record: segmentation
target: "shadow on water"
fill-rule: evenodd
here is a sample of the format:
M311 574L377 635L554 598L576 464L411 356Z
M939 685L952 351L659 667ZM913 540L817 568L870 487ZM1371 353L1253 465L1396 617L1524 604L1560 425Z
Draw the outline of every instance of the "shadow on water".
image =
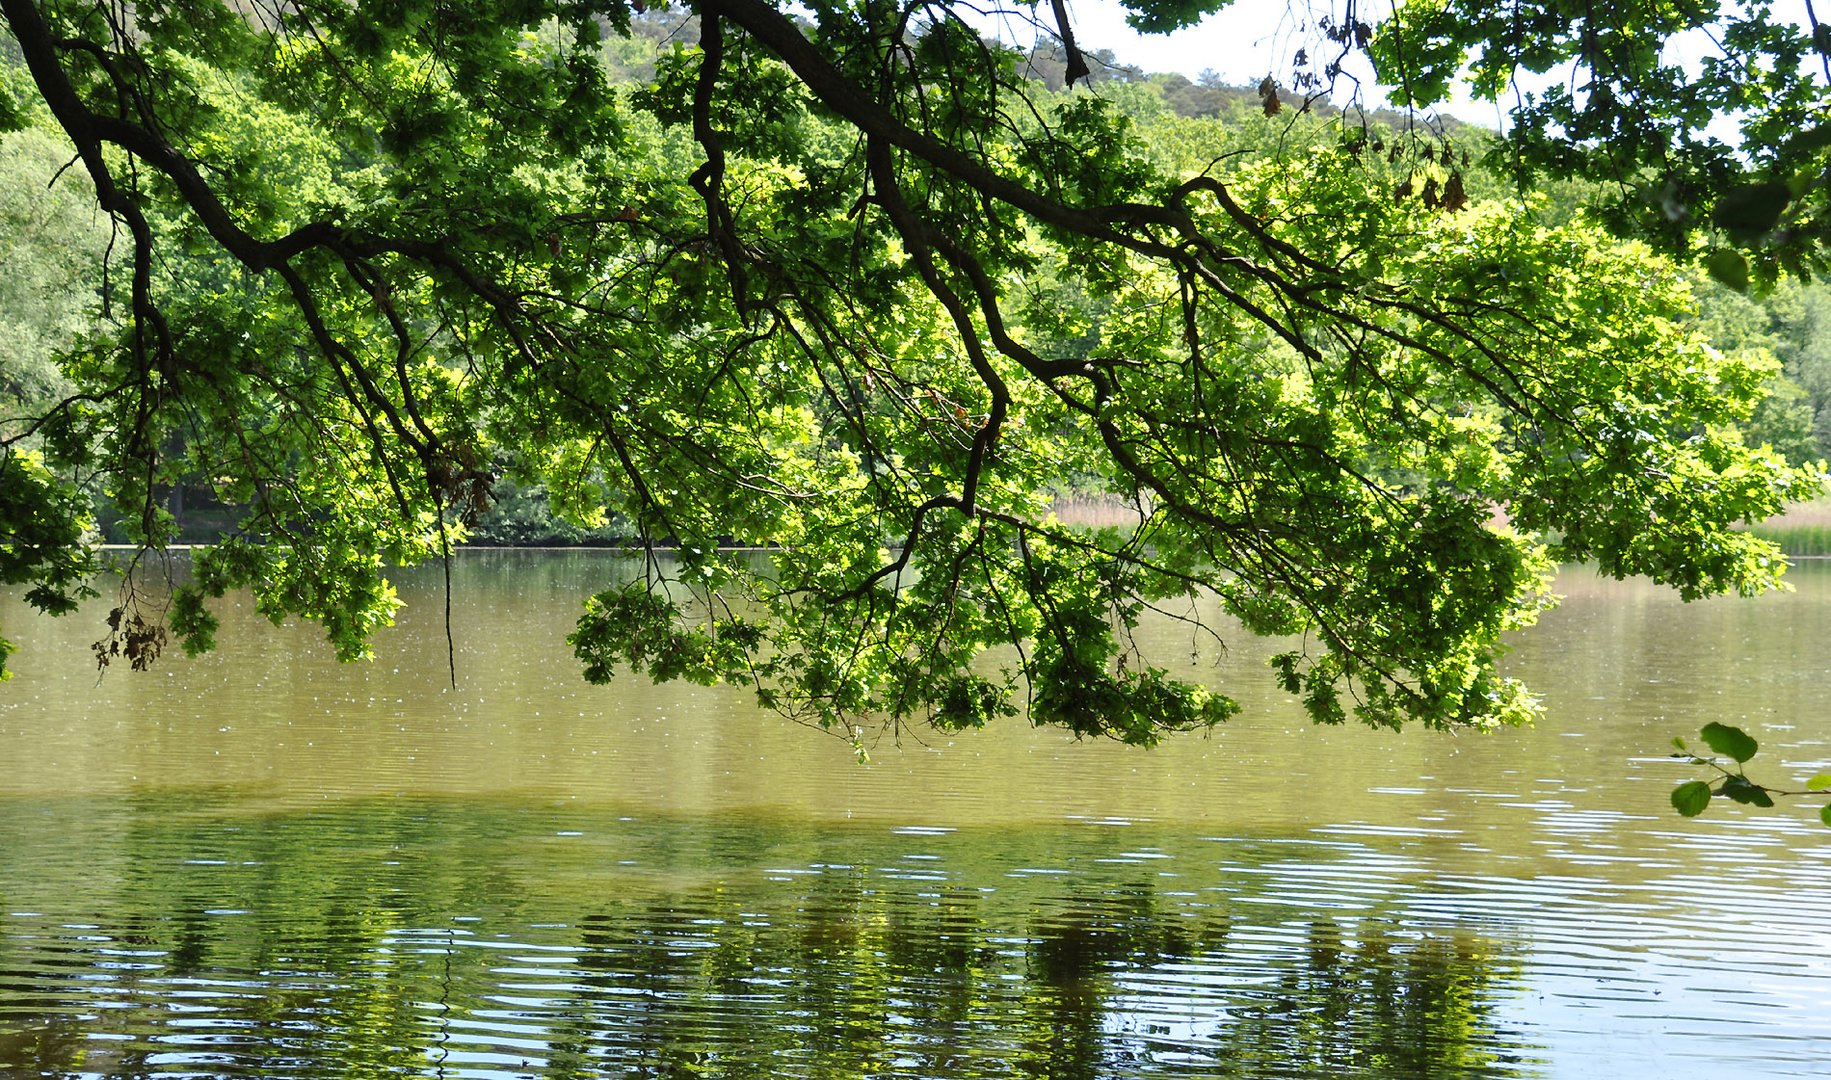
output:
M214 1076L727 1077L777 1076L1046 1077L1525 1076L1533 1053L1495 1014L1518 973L1511 945L1461 928L1432 928L1376 908L1324 918L1302 903L1247 903L1244 888L1165 875L1220 858L1240 870L1281 857L1272 847L1087 828L1066 842L1053 830L915 831L608 817L601 814L405 801L344 805L328 812L229 816L194 797L165 796L60 807L120 839L98 860L12 834L0 932L0 1076ZM33 914L34 896L83 895L94 917ZM1142 845L1153 860L1113 859Z

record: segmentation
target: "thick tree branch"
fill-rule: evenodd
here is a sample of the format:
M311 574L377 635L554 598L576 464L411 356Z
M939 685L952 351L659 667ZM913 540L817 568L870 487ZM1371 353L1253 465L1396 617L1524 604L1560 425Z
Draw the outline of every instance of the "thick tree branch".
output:
M700 9L708 16L723 15L778 55L824 106L839 114L865 135L882 140L958 178L976 190L1027 213L1038 220L1078 234L1160 254L1164 249L1112 228L1112 223L1155 224L1183 230L1189 226L1187 216L1160 206L1126 203L1087 209L1068 207L992 170L970 154L904 124L828 60L788 18L765 0L701 0Z

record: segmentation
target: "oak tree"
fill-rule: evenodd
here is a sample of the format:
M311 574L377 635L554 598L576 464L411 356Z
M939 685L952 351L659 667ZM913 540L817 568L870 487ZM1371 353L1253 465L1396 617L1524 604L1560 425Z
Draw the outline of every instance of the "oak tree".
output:
M135 544L157 553L173 534L156 492L177 481L204 483L247 514L168 594L128 577L97 653L150 664L171 632L190 651L211 646L211 598L246 587L266 614L319 619L340 656L359 657L397 605L385 568L449 553L507 468L582 526L619 514L650 552L647 572L595 596L570 638L591 680L619 670L752 685L763 703L824 726L916 718L966 728L1026 707L1031 720L1141 743L1228 717L1232 699L1138 656L1128 632L1150 609L1225 632L1284 636L1273 674L1318 720L1479 727L1532 716L1532 696L1496 670L1503 635L1534 620L1561 559L1669 582L1688 597L1773 588L1785 559L1735 524L1768 516L1822 478L1741 437L1773 361L1718 351L1694 332L1687 279L1663 253L1587 222L1556 224L1478 173L1481 149L1283 100L1270 79L1252 121L1154 129L1127 85L1048 89L948 2L697 0L693 42L667 50L640 84L609 76L638 8L629 0L0 0L12 43L0 117L62 131L116 235L101 290L119 333L75 340L60 361L70 391L42 408L14 407L0 432L0 576L51 613L74 607L95 570L87 513L97 493L123 509ZM1618 28L1547 5L1521 29L1440 4L1407 4L1374 26L1347 12L1317 26L1325 47L1364 51L1424 104L1476 44L1478 86L1494 92L1509 66L1574 57L1604 80L1688 19L1657 5ZM1813 227L1816 195L1748 194L1754 159L1677 156L1689 212L1643 232L1670 250L1714 221L1785 265ZM1515 128L1515 160L1560 175L1618 150L1623 189L1662 191L1658 155L1586 130L1547 99ZM1129 507L1123 527L1075 529L1053 515L1049 493L1067 483ZM1136 2L1142 26L1173 29L1209 4ZM1815 139L1768 139L1782 173L1826 153ZM1078 56L1062 4L1030 16ZM1649 114L1699 131L1715 101ZM1614 99L1641 108L1671 87L1641 79ZM1320 47L1309 82L1338 71Z

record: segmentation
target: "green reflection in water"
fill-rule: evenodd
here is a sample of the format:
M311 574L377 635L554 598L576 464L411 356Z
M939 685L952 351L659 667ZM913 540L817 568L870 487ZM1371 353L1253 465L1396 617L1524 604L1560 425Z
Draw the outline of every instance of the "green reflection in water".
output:
M1665 741L1717 719L1757 731L1778 775L1811 775L1831 761L1823 688L1831 677L1831 563L1799 568L1796 595L1682 606L1667 592L1572 572L1559 586L1570 599L1522 641L1512 667L1548 699L1545 726L1475 739L1309 727L1268 686L1261 643L1231 635L1224 653L1164 623L1140 627L1156 653L1243 698L1249 711L1209 738L1176 740L1147 753L1007 725L956 739L886 736L861 768L842 743L757 712L742 692L628 681L588 688L560 640L580 601L626 565L605 554L469 553L454 568L460 687L446 685L437 575L407 580L408 612L368 665L336 666L313 627L275 628L232 600L219 655L97 681L86 651L96 623L36 620L0 596L0 620L22 639L15 680L0 689L0 1076L1034 1075L1143 1076L1684 1075L1722 1068L1743 1076L1815 1076L1831 1054L1831 939L1820 900L1831 841L1810 808L1675 819Z
M1368 897L1325 915L1309 896L1266 894L1259 874L1290 854L1274 843L1206 840L1183 832L1111 827L908 830L717 819L632 819L562 808L403 800L352 803L319 812L249 813L204 795L54 803L35 824L9 820L0 830L9 857L0 884L0 1074L49 1076L799 1076L1048 1077L1521 1075L1533 1052L1495 1016L1518 973L1510 945L1460 929L1418 922ZM1407 868L1356 844L1316 852L1373 887Z

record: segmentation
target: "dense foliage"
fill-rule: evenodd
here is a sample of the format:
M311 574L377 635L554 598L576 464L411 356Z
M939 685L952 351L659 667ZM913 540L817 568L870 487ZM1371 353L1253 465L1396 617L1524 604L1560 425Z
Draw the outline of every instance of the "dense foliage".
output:
M1369 37L1377 69L1402 103L1429 104L1445 100L1460 76L1478 96L1508 104L1507 159L1528 177L1580 176L1609 184L1615 192L1600 208L1609 222L1681 251L1703 249L1711 274L1736 287L1825 266L1826 243L1831 240L1831 187L1825 182L1831 139L1827 92L1831 87L1831 25L1820 23L1810 1L1799 8L1760 2L1637 0L1581 5L1535 0L1501 6L1477 0L1409 0Z
M1147 80L1055 89L1022 76L1023 56L980 39L949 5L815 4L799 19L762 0L701 0L693 38L645 65L629 53L632 10L620 3L281 2L243 5L0 0L13 40L5 118L67 136L113 238L99 286L104 331L73 337L57 374L0 419L0 581L32 583L31 602L54 613L80 600L91 568L88 509L101 494L134 544L156 551L174 538L168 493L188 483L246 514L169 595L128 577L97 655L150 664L170 631L192 651L212 644L211 598L246 586L266 613L320 619L340 656L358 657L397 605L385 568L446 553L489 508L505 473L580 529L618 520L657 553L646 576L595 596L571 639L592 680L619 671L749 684L767 705L826 726L916 717L967 728L1027 706L1031 720L1141 742L1227 718L1235 704L1138 657L1127 632L1148 608L1182 617L1211 592L1245 632L1289 637L1274 674L1320 720L1454 727L1528 719L1532 697L1494 669L1503 636L1543 609L1554 562L1574 558L1671 583L1687 597L1772 588L1785 564L1770 543L1734 528L1817 488L1822 470L1743 437L1781 367L1770 347L1720 352L1701 333L1691 276L1662 255L1484 177L1467 140L1282 106L1275 86L1216 121L1178 118ZM1088 531L1060 523L1046 494L1067 481L1130 507L1126 526ZM1387 27L1326 27L1334 42L1390 63ZM1141 3L1139 18L1170 26L1194 9Z

